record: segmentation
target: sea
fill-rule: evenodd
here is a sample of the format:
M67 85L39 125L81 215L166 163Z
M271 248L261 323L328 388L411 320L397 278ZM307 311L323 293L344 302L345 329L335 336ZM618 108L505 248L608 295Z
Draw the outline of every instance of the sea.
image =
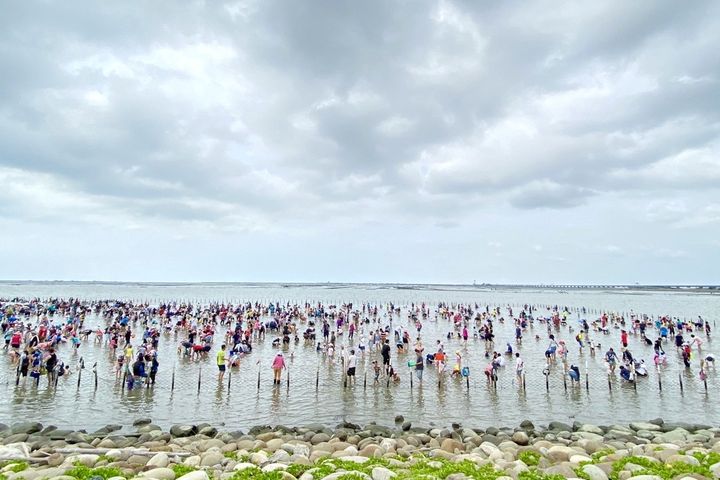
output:
M509 307L516 316L525 305L533 305L535 317L549 316L553 308L567 308L571 313L566 326L549 332L546 324L536 320L525 332L521 344L515 344L513 322L496 323L494 351L505 352L508 342L525 361L525 381L517 379L512 359L499 372L497 382L489 382L483 372L488 363L485 342L472 338L466 347L459 339L446 337L453 325L432 315L423 324L421 335L426 346L442 342L451 359L460 350L470 375L456 379L427 367L422 383L415 377L411 383L413 355L392 351L392 362L400 382L374 381L371 361L380 357L371 351L359 359L355 385L346 385L340 362L332 362L312 343L298 342L281 348L289 362L280 387L272 384L270 365L279 348L272 345L273 335L255 344L252 352L220 382L213 355L195 361L177 351L183 335L163 334L159 348L160 367L155 387L127 389L114 377L114 356L107 347L89 340L75 352L69 345L60 347L58 356L74 370L53 388L43 377L37 385L28 381L16 385L16 370L7 357L0 359L0 423L36 421L72 429L94 429L109 424L129 425L137 418L150 418L159 426L206 423L230 430L245 430L257 425L303 425L318 422L330 426L343 422L393 425L398 415L418 426L446 426L456 422L469 427L514 426L527 418L537 424L554 421L612 424L657 418L719 424L720 380L714 366L709 366L705 380L700 377L700 360L709 354L720 353L714 334L720 311L720 290L715 288L617 287L450 285L207 283L24 282L0 282L0 298L5 302L33 299L129 300L157 305L167 302L190 302L194 304L255 302L288 304L377 305L381 310L377 323L369 323L366 328L388 327L417 333L407 316L411 305L426 304L434 312L441 303L499 307L507 319ZM669 316L692 321L700 315L713 328L709 339L702 333L703 351L694 353L691 368L685 369L672 343L664 344L669 362L657 370L652 364L653 348L636 336L631 336L629 347L635 357L644 359L650 366L648 375L632 383L608 375L602 354L611 346L620 351L619 330L613 328L609 334L592 333L592 341L601 345L593 355L587 347L581 351L573 339L582 319L592 322L604 312L629 315ZM570 382L559 362L546 370L545 356L550 332L570 345L568 362L581 368L580 384ZM385 306L391 303L401 308L400 317L388 317ZM103 319L90 316L86 320L87 327L104 326ZM349 349L356 346L345 334L339 343Z

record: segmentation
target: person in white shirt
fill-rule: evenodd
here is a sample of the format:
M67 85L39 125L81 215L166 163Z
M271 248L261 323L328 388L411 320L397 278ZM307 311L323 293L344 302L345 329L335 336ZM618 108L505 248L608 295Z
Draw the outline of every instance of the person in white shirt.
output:
M524 367L524 362L522 358L521 359L520 354L519 352L515 354L516 360L515 365L516 363L516 374L519 380L523 379L522 378Z
M350 354L347 359L347 372L348 384L352 385L355 381L355 377L357 360L354 349L350 349Z

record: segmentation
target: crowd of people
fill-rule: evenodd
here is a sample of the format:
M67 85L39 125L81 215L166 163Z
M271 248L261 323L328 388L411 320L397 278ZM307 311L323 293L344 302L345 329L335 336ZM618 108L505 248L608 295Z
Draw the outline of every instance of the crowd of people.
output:
M370 371L372 383L401 382L400 366L406 363L421 384L427 367L438 378L458 379L469 376L471 368L484 372L488 382L495 382L508 364L513 364L512 376L522 383L528 365L548 372L557 366L574 382L580 382L581 370L573 358L602 356L609 375L631 383L648 374L650 368L662 369L668 363L668 351L674 350L685 369L698 365L698 374L704 381L708 367L714 366L715 356L703 350L713 331L709 321L700 317L690 322L673 316L603 312L592 318L585 308L523 305L519 307L440 303L431 306L424 303L406 305L384 304L340 305L245 302L241 304L170 302L152 305L127 301L85 301L78 299L0 300L0 320L8 359L16 368L16 383L27 382L28 376L38 384L43 376L51 387L82 365L82 344L95 341L114 365L115 379L129 389L154 386L160 367L159 343L165 336L177 343L176 354L196 362L215 361L220 381L228 369L240 367L241 359L252 354L255 345L266 342L278 350L272 359L273 385L279 385L287 365L285 354L294 355L296 351L315 352L326 365L340 365L345 384L351 386L356 382L357 370L361 362ZM524 358L523 345L527 342L548 342L544 357ZM631 344L653 346L652 362L647 363L632 351ZM506 338L504 350L496 337L499 329ZM434 322L430 341L423 329Z

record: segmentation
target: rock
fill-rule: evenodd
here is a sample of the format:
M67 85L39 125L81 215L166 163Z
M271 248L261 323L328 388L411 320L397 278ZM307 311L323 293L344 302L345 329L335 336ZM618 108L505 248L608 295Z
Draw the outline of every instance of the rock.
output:
M68 443L78 444L79 443L88 443L92 441L92 438L88 435L82 432L72 432L65 436L65 441Z
M463 443L451 438L446 438L441 444L440 448L444 451L450 453L455 453L456 450L463 452L465 451L465 447Z
M174 437L178 437L182 438L191 436L197 433L196 427L191 425L173 425L170 430L170 434ZM194 479L187 479L190 480L196 480Z
M15 433L17 434L12 434L4 438L2 443L5 445L9 445L15 443L19 443L24 442L29 438L29 434L25 433Z
M255 452L250 455L250 462L256 465L261 465L267 462L268 460L267 454L263 452Z
M130 456L128 452L123 450L117 449L106 451L105 456L108 458L115 461L119 461L127 459Z
M658 432L661 431L661 427L655 424L643 422L634 422L629 425L632 430L639 431L643 430L648 431L654 431Z
M570 456L569 459L570 462L577 465L583 462L587 462L592 460L588 455L576 453Z
M156 479L157 480L175 480L175 474L173 470L169 468L155 468L144 472L139 473L140 477Z
M549 475L561 475L566 478L575 478L576 476L574 471L568 464L562 463L547 468L544 472Z
M314 435L313 435L309 442L313 445L316 445L320 443L329 441L330 440L330 436L324 433L318 433Z
M635 476L631 476L629 480L662 480L662 477L655 475L639 475Z
M201 470L197 470L186 474L178 478L177 480L209 480L209 476L206 472Z
M395 422L396 424L400 424L404 422L404 416L402 415L396 415L395 418Z
M215 466L220 465L225 461L225 457L220 452L210 451L203 454L201 458L200 466L205 467Z
M65 456L59 453L53 453L47 457L47 465L50 467L55 467L61 465L65 460Z
M595 434L599 435L603 435L604 434L603 430L599 427L595 425L589 424L585 424L577 431L582 432L586 432Z
M557 462L561 462L568 461L571 455L578 453L577 451L569 447L558 445L554 445L548 449L548 457Z
M169 462L169 458L167 454L163 452L160 452L150 458L146 465L149 467L158 468L163 468L168 466Z
M522 431L516 431L512 436L512 441L521 446L526 446L529 442L529 438L526 432Z
M149 418L140 418L142 419L137 419L133 422L133 426L137 427L149 424L153 423L151 422L153 421Z
M389 480L397 475L396 473L384 467L379 466L373 468L371 474L372 480Z
M381 457L384 452L382 450L378 445L373 444L369 444L363 448L359 451L359 455L368 458Z
M199 434L208 436L209 437L214 437L216 436L218 432L217 428L210 426L206 426L199 430Z
M689 455L684 455L676 454L670 456L666 459L666 463L672 463L679 462L684 463L690 465L699 466L700 464L699 460L694 457Z
M79 463L84 466L89 467L94 467L95 463L99 460L99 455L91 454L80 454L78 455L67 456L66 462L72 465Z
M135 466L144 466L147 464L148 458L147 456L141 455L130 455L126 461L129 464Z
M535 427L532 421L528 420L523 420L520 424L520 428L526 430L533 430L536 428Z
M116 448L115 442L108 438L104 438L97 446L99 448L105 448L112 449Z
M401 427L403 431L409 431L412 426L411 422L407 421L405 422L403 422L402 427Z
M11 430L11 434L20 434L18 433L27 434L31 434L36 433L42 431L43 427L41 423L37 422L26 422L22 423L17 423L12 425Z
M588 464L583 466L582 470L589 478L589 480L608 480L608 476L602 469L595 465Z
M549 423L548 429L552 431L565 431L569 432L573 430L572 426L569 425L565 423L553 421Z
M286 451L282 450L277 450L269 457L268 461L274 463L289 463L290 461L290 456Z
M280 470L284 470L288 468L288 466L284 464L280 463L271 463L262 467L262 471L265 472L270 472Z

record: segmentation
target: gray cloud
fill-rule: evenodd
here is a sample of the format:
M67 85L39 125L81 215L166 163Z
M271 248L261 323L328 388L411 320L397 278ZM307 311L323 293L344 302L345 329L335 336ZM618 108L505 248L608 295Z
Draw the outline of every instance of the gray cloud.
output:
M559 210L583 217L593 205L624 198L644 205L635 213L642 222L663 219L660 205L681 205L699 212L691 228L717 229L714 201L720 186L720 60L718 56L720 5L707 0L689 7L672 2L605 2L597 5L507 2L491 5L448 1L290 2L265 1L169 2L106 4L24 2L10 6L0 20L0 176L14 183L2 192L4 220L28 222L67 218L92 225L106 217L140 229L160 225L226 231L304 232L307 224L326 221L333 225L428 225L459 234L494 209L521 216ZM669 244L656 251L689 251ZM35 197L50 189L49 202Z

